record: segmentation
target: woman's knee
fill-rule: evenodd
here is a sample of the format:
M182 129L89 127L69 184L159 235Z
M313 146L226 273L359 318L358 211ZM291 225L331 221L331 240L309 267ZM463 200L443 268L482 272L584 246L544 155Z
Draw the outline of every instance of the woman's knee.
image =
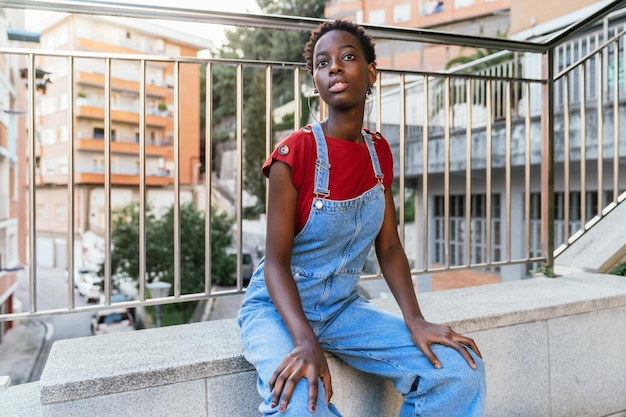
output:
M472 351L467 349L474 362L475 366L473 369L463 356L454 349L442 346L437 348L435 353L438 357L442 365L442 370L446 371L440 374L450 383L459 385L459 389L476 392L484 390L485 386L485 369L483 360Z

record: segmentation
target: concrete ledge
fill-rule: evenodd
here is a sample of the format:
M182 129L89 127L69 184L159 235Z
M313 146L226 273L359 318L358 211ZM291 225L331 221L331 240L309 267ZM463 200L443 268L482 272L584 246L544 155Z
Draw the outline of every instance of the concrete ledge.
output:
M238 326L232 319L208 322L92 337L62 340L53 345L40 381L42 404L71 401L130 391L241 372L253 371L253 367L242 357L243 349L240 342Z
M41 417L41 405L39 395L39 384L35 382L12 386L7 390L0 393L0 417Z
M555 279L541 278L419 295L424 315L431 321L447 323L476 340L486 361L488 391L487 416L623 416L626 411L626 397L622 394L626 381L626 319L626 278L596 274L579 274ZM127 333L61 341L54 344L39 384L28 389L29 395L40 394L40 414L46 417L84 416L86 409L93 415L143 415L246 416L256 415L259 399L255 389L256 373L243 358L238 326L230 319ZM332 356L329 362L333 376L334 401L346 417L383 417L396 415L402 401L389 382L353 370ZM0 394L0 402L10 410L15 406L14 394L17 387L12 387ZM392 312L400 313L392 299L378 299L375 303Z

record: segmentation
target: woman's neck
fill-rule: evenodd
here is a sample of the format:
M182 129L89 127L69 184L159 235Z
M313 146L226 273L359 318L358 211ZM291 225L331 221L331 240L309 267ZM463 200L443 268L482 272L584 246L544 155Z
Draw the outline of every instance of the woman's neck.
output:
M358 143L362 141L363 114L351 115L343 113L339 114L330 113L328 118L321 123L325 135L330 137Z

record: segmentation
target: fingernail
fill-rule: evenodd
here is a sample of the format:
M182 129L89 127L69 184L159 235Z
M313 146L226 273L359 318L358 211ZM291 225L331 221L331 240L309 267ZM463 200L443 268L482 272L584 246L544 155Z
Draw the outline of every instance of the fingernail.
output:
M437 363L433 366L437 369L441 369L441 364L439 363Z
M311 405L309 408L310 413L311 412L315 412L315 405Z
M271 403L271 408L275 408L276 407L276 403L274 402Z

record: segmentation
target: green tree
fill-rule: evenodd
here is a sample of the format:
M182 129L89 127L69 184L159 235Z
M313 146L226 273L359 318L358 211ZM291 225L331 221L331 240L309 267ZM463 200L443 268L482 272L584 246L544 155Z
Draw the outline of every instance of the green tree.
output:
M260 166L265 157L265 77L262 69L245 70L243 75L244 97L244 189L258 198L258 208L249 212L256 213L265 209L265 185L260 173ZM242 58L249 60L263 60L283 62L302 62L303 47L309 36L307 32L239 27L226 33L226 41L220 49L215 52L215 56L225 59ZM236 89L236 72L232 66L215 66L213 73L214 92L213 97L213 115L216 126L226 119L234 117L236 110L236 98L233 93ZM271 14L310 17L322 17L326 0L256 0L263 13ZM274 105L278 106L294 100L293 72L277 70L273 72L272 95Z
M181 294L188 294L204 292L205 270L205 215L190 204L184 204L180 207L179 218L181 242L180 247L180 260ZM162 217L157 217L153 209L147 208L145 218L146 281L151 282L157 279L174 284L174 209L171 205ZM115 212L112 231L111 271L114 276L129 276L138 282L139 276L139 204L132 203ZM226 254L226 249L232 245L232 219L224 213L217 213L215 209L211 216L211 275L213 283L220 285L229 283L235 267L235 260ZM188 321L197 303L179 303L172 306L181 313L181 322ZM100 267L100 275L104 270L103 263Z

